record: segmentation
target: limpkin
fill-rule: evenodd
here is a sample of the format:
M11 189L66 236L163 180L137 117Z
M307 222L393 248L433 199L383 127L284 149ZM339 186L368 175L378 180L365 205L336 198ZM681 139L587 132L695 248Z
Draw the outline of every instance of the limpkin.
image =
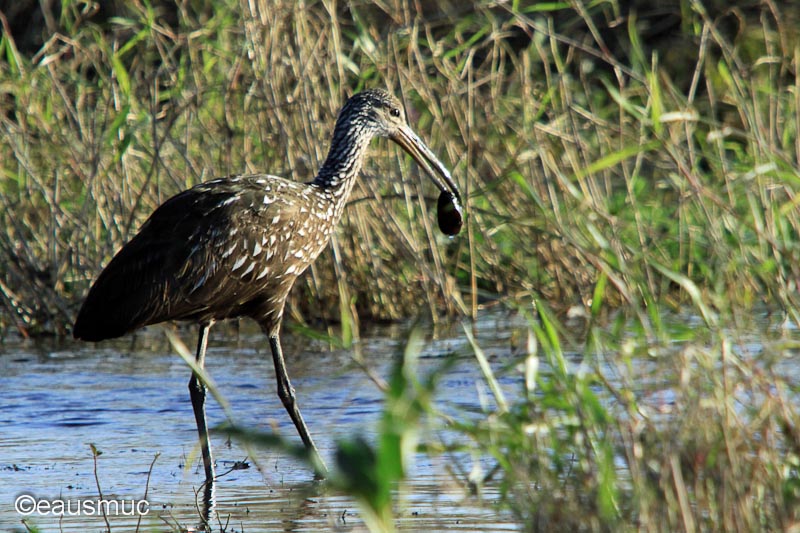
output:
M460 195L447 169L408 126L398 99L383 90L368 90L352 96L339 112L328 156L313 182L301 183L269 175L242 175L211 180L179 193L158 206L136 235L111 259L91 287L77 317L72 334L78 339L97 341L119 337L140 327L170 320L192 320L200 325L196 356L197 365L203 368L209 330L216 321L237 317L254 318L268 337L276 373L278 394L307 449L323 464L296 402L295 393L288 376L279 336L285 301L294 281L317 257L329 241L360 170L371 139L377 136L390 138L415 159L441 191L439 206L439 227L448 234L457 233L461 226ZM205 416L206 385L193 373L188 386L197 425L207 483L213 483L214 471Z

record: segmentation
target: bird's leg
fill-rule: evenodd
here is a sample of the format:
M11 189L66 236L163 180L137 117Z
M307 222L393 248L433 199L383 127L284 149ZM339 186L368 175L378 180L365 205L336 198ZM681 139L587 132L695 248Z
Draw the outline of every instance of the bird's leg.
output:
M204 464L207 485L213 484L214 476L214 469L209 440L206 421L205 408L206 386L194 371L188 385L197 426ZM207 324L201 324L196 356L196 362L199 368L204 368L205 355L207 344L208 333L212 323Z
M305 446L309 450L319 466L321 471L317 473L317 477L323 478L327 473L327 469L306 426L297 404L294 388L292 386L288 375L278 335L276 334L269 337L270 345L273 356L278 390L278 395L291 418Z

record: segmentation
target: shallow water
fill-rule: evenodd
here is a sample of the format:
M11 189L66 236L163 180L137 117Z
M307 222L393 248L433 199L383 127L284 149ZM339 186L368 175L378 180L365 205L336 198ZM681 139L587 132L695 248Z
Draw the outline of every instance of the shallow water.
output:
M43 530L100 531L107 527L95 507L100 495L121 505L120 511L108 517L112 530L132 531L141 518L141 531L164 530L172 523L190 529L198 524L198 491L203 481L202 462L196 449L196 431L187 388L190 371L165 340L159 326L123 339L97 344L8 340L0 348L0 428L0 530L24 530L23 519ZM211 437L218 475L228 471L215 486L214 500L218 518L231 531L360 531L364 526L354 502L313 481L309 468L272 449L248 450L218 434ZM330 466L336 441L361 436L371 439L383 407L383 393L353 361L350 350L330 350L327 345L284 333L283 342L287 363L304 417L326 461ZM511 516L492 506L498 495L486 490L479 499L464 489L464 478L473 466L470 457L456 459L463 473L452 472L453 457L432 458L421 454L413 467L398 510L398 529L410 531L497 531L518 529ZM295 430L276 395L270 351L264 335L245 322L237 336L223 326L212 331L206 368L233 409L236 423L253 430L277 431L299 442ZM445 357L455 352L458 360L439 384L441 410L460 408L478 409L489 395L459 325L429 337L418 366L421 375L439 366ZM385 378L398 350L404 345L408 326L376 327L363 332L362 352L377 375ZM513 354L511 338L522 324L504 315L488 315L476 327L479 344L498 364ZM65 501L67 517L35 513L26 518L13 507L21 494L55 505ZM226 419L213 398L206 403L210 428ZM149 512L141 517L131 508L146 497ZM188 346L194 346L194 329L179 332ZM231 470L237 462L246 460L249 468ZM96 469L90 443L99 451ZM90 505L77 517L77 505Z
M0 349L0 531L24 530L23 519L45 531L106 531L105 520L96 513L64 516L34 514L26 518L13 507L18 497L30 495L44 503L94 504L102 492L104 500L121 502L123 512L108 517L112 531L133 531L141 519L141 531L191 530L200 524L203 472L187 387L190 371L167 341L161 326L122 339L98 344L7 339ZM290 458L280 450L246 447L221 435L211 435L218 477L213 496L216 518L226 531L364 531L364 525L354 501L313 480L309 467ZM287 332L282 340L287 363L304 417L329 467L337 441L362 437L373 443L385 396L363 369L354 362L352 350L332 350L327 344ZM396 517L399 531L513 531L521 529L509 513L497 510L498 495L490 485L477 497L464 488L475 459L467 455L419 456L409 472L406 486L397 494ZM271 357L265 336L251 324L244 321L238 334L223 326L212 330L206 368L232 409L238 426L264 432L274 430L298 443L295 429L276 395ZM419 376L425 376L452 356L455 362L438 381L436 408L464 419L492 408L493 400L460 324L428 332L418 365ZM654 419L674 417L676 366L668 362L682 353L682 334L697 327L692 316L674 316L667 327L673 342L658 354L645 353L621 364L617 353L595 355L600 372L615 387L629 386ZM797 328L765 313L735 332L733 351L739 360L767 367L800 391L800 357L780 346L784 339L797 338ZM523 319L502 313L485 313L472 329L510 399L523 388L518 365L528 329ZM364 328L359 348L373 373L384 380L406 342L411 325ZM212 398L206 403L210 428L225 421L223 411ZM757 401L746 390L735 393L737 411ZM598 392L613 416L627 416L607 393ZM423 439L453 444L456 437L441 429ZM567 355L568 371L581 372L581 355ZM146 496L149 512L141 517L130 508ZM196 330L182 329L179 336L192 347ZM626 363L634 366L635 381L623 378ZM542 361L538 373L545 380L550 371ZM479 465L485 473L494 465L483 458ZM95 469L91 443L100 451ZM620 477L626 477L624 462L620 461ZM234 468L246 460L247 469Z

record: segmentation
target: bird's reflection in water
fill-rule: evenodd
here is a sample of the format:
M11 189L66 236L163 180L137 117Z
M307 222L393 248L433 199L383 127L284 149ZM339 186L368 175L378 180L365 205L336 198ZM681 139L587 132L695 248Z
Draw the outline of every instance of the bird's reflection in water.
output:
M200 516L200 522L197 527L197 531L205 531L209 532L213 531L213 524L218 523L215 493L215 485L214 481L205 481L201 488L196 494L196 503Z

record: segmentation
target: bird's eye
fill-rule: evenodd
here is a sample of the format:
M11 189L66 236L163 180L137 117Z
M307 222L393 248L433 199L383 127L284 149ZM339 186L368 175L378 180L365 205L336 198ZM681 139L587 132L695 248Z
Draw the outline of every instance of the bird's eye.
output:
M390 111L390 115L394 117L400 117L400 109L398 108L392 108Z

